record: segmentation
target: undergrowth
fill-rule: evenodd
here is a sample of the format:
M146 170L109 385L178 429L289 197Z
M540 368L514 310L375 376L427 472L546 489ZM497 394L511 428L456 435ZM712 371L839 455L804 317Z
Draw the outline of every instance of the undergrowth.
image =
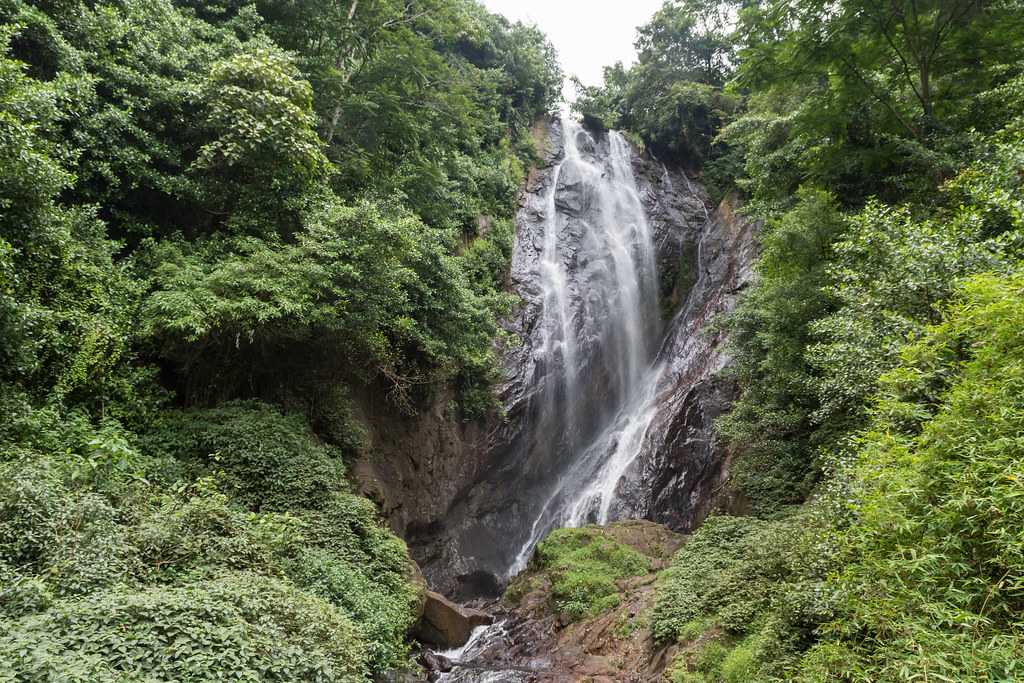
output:
M630 547L611 538L599 527L588 526L584 528L555 530L538 546L529 570L546 572L552 583L552 598L557 611L574 621L594 616L618 605L621 599L621 591L616 582L629 577L642 575L650 571L651 563L649 558Z

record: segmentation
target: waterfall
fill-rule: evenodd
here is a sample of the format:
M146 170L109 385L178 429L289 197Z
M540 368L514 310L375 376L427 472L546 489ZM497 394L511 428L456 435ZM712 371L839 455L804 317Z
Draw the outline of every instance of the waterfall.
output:
M498 389L504 416L483 425L466 425L467 441L451 440L452 434L425 434L445 452L460 451L452 458L419 458L404 482L428 482L410 490L423 499L439 493L439 502L409 501L408 510L443 508L443 512L409 525L405 535L431 585L461 600L498 594L507 579L525 566L538 542L554 528L635 518L649 519L683 531L701 522L727 471L726 454L715 437L713 424L732 401L733 385L718 378L728 360L722 331L708 325L717 316L732 310L738 294L750 279L757 223L743 219L732 210L710 212L701 184L647 156L639 155L619 133L591 134L572 120L546 122L549 144L541 152L542 163L531 172L517 214L509 283L522 302L501 322L508 335L502 347L503 380ZM661 321L659 296L663 279L674 282L672 321Z
M544 230L539 272L542 307L541 323L545 417L535 428L548 431L533 436L552 441L547 451L560 457L553 481L509 572L515 574L524 567L537 543L553 528L608 521L612 515L616 485L640 448L655 409L655 389L660 369L653 361L661 329L657 305L657 274L653 238L632 171L632 148L619 132L609 132L607 154L599 153L599 143L574 120L562 120L564 147L562 158L553 171L545 200Z

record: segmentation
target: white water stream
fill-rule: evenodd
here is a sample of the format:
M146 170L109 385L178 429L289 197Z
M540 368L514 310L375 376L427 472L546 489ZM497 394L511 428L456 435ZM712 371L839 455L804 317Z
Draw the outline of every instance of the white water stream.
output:
M657 276L652 235L632 170L632 148L618 132L609 133L607 155L598 151L599 147L577 121L563 121L564 157L553 171L547 198L540 272L543 306L543 352L550 363L558 391L548 389L549 410L560 411L561 432L545 436L569 450L562 457L570 459L553 485L509 573L513 576L524 568L537 543L553 528L611 521L617 484L638 453L655 412L655 388L662 369L653 362L661 329L657 309ZM579 438L579 425L590 419L583 391L603 398L607 423Z

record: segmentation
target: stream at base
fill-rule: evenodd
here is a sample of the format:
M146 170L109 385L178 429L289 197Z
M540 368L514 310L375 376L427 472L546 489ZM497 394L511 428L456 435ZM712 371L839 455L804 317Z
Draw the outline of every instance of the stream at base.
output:
M451 671L442 672L434 679L439 683L525 683L533 677L531 671L502 668L491 668L484 664L476 663L488 648L501 647L508 636L504 621L498 621L491 625L477 627L472 633L469 640L462 647L435 653L451 664Z

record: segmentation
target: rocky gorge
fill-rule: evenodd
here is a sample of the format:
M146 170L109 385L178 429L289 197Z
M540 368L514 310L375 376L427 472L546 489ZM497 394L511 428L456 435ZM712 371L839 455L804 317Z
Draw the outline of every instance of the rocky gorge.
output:
M508 334L502 348L505 378L499 391L504 414L485 422L459 422L451 413L449 397L439 397L431 411L417 417L366 421L391 427L370 434L373 450L388 457L365 458L355 470L363 491L379 503L390 524L406 539L431 588L461 600L498 594L545 532L555 527L621 519L649 519L681 532L692 529L722 497L722 486L729 476L730 453L713 436L712 421L727 408L735 390L718 373L729 361L722 334L710 323L730 309L753 273L755 224L737 215L735 200L727 199L715 208L700 183L641 151L615 132L592 132L569 120L547 119L534 128L544 161L531 172L521 200L509 286L523 302L504 323ZM595 238L596 225L623 232L613 237L627 244L617 263L614 246ZM558 297L545 282L544 268L551 268L552 245L562 281ZM366 398L360 405L370 415L384 409L383 402ZM631 278L635 291L623 297L623 278ZM598 478L607 491L594 494Z

